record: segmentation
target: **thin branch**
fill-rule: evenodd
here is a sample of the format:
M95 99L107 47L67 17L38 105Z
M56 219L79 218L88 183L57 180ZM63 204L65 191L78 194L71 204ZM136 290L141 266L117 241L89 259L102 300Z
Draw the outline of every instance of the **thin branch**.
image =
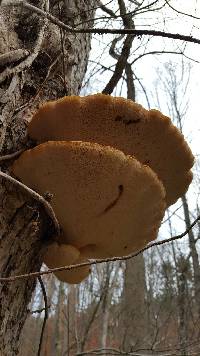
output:
M5 162L3 161L11 160L17 157L23 152L27 149L21 149L17 151L13 153L12 153L2 156L0 156L0 162Z
M43 17L49 19L53 23L67 32L72 33L82 33L105 34L119 34L139 36L150 36L168 38L184 41L193 43L200 44L200 39L196 38L192 36L183 35L176 33L170 33L162 31L150 30L146 30L124 29L114 29L92 28L72 28L59 20L55 17L49 13L42 10L34 6L29 4L25 1L20 1L7 3L1 6L22 6L38 14Z
M133 76L133 72L131 66L132 65L128 63L127 59L125 66L126 79L127 87L127 98L132 100L135 101L135 86ZM123 23L125 28L129 28L134 27L134 22L132 18L129 14L126 14L126 10L125 5L123 0L118 0L119 5L120 9L120 13L123 20ZM113 40L110 48L109 53L113 58L119 60L120 56L120 55L115 52L115 48L118 41L122 39L124 35L120 35L122 36L117 37ZM122 71L121 76L123 73Z
M112 44L110 49L110 53L114 58L118 58L118 60L113 74L109 81L105 87L102 92L104 94L111 94L121 78L124 70L126 66L131 49L134 36L130 35L128 35L125 40L123 46L120 56L116 55L114 49L117 42L120 38L114 40ZM125 29L128 28L134 27L134 23L131 17L127 14L126 13L126 8L123 0L118 0L119 7L120 9L120 13Z
M59 27L69 31L72 32L74 32L74 30L69 26L64 23L57 18L50 14L50 13L43 10L35 6L30 4L27 2L23 0L19 0L14 1L11 1L4 4L1 6L21 6L31 11L36 13L42 17L47 19Z
M134 76L135 78L139 83L145 96L147 103L149 111L151 106L150 105L150 104L148 96L146 90L141 81L136 75L134 72Z
M88 336L90 329L94 321L97 314L99 308L102 301L104 291L103 290L100 296L99 300L94 308L92 312L92 314L89 319L86 326L84 328L84 335L81 341L82 350L83 349L84 349Z
M170 4L168 0L165 0L166 4L172 9L179 14L189 17L194 19L198 19L199 21L200 17L195 16L190 14L185 13L175 8Z
M84 266L95 265L107 262L111 262L128 260L135 257L149 249L155 246L164 245L162 244L168 243L172 241L180 239L187 235L192 229L200 220L200 214L193 222L183 233L173 237L159 241L152 243L151 243L138 251L132 254L126 256L109 258L94 260L73 265L60 267L51 269L46 270L48 271L35 272L4 278L0 278L0 282L10 282L21 279L33 277L37 277L41 275L49 274L55 272L66 270L70 270Z
M62 65L63 77L63 81L65 94L67 97L68 93L67 84L66 78L65 65L65 49L64 44L65 36L65 32L60 28L59 27L60 33L61 44L62 58ZM58 8L59 14L61 17L61 12L60 3L58 3Z
M192 36L183 35L176 33L171 33L162 31L150 30L145 30L125 29L110 29L94 28L90 28L86 29L75 29L74 32L77 33L83 33L104 34L124 34L128 35L141 36L145 35L157 37L162 37L180 40L184 41L189 42L200 44L200 39L196 38Z
M115 18L117 17L115 13L105 5L101 2L103 1L99 1L99 8L100 6L101 10L110 15L110 17Z
M140 7L143 3L144 2L143 0L142 4L139 4L141 5L132 12L136 14L138 11L140 14L145 12L143 11L146 10L150 11L150 8L154 6L152 5L156 5L159 1L160 0L156 0L152 2L147 4L148 5L146 5L142 7ZM152 11L155 11L156 9L157 8L153 8Z
M113 74L109 81L105 87L102 92L104 94L111 94L116 86L118 82L121 78L129 56L132 44L134 37L132 36L127 36L124 42L122 50L118 60Z
M37 57L41 47L43 40L45 32L46 27L48 22L46 17L45 15L45 19L43 23L39 29L38 37L37 38L36 43L31 54L28 57L24 58L26 59L16 66L12 68L8 67L0 74L0 83L1 83L8 77L13 74L15 75L30 67L35 59ZM5 6L7 5L6 3Z
M131 99L131 100L135 101L136 94L135 93L135 87L133 75L133 71L130 63L127 62L126 64L125 71L126 75L127 91L127 99Z
M59 235L60 233L60 227L57 219L53 209L46 199L42 196L24 184L7 174L1 171L0 172L0 176L15 185L21 188L27 192L29 194L36 200L41 204L43 205L48 215L51 219L54 225L55 231L55 233Z
M31 53L25 49L18 49L16 50L12 50L6 53L1 54L0 57L0 66L5 66L20 60L24 59L24 57L26 57Z
M62 56L62 53L60 52L53 61L48 68L48 71L44 80L39 87L39 88L35 95L29 102L24 105L26 106L30 104L28 103L34 103L36 99L37 99L41 92L49 77L53 68L57 63L59 61L61 56ZM20 109L19 107L18 110Z
M28 310L28 313L33 314L39 313L37 314L39 314L46 310L45 306L44 308L33 310L34 311ZM51 305L46 306L48 307L49 310L51 307Z
M131 62L131 66L132 65L140 59L145 56L150 55L158 55L167 54L184 55L184 53L180 51L181 52L169 51L162 50L158 51L160 50L156 50L154 51L146 52L140 55Z
M114 355L118 356L122 355L131 356L147 356L147 354L145 354L133 351L134 352L129 352L114 348L112 348L106 347L108 348L93 349L86 351L76 353L76 356L93 355ZM170 353L164 353L161 355L160 353L160 356L172 356L172 354Z
M48 317L48 303L45 287L43 282L41 276L38 276L38 278L42 291L44 300L45 308L45 312L42 328L41 332L39 345L38 350L37 356L40 356L41 354L41 350L42 344L44 333L45 327Z

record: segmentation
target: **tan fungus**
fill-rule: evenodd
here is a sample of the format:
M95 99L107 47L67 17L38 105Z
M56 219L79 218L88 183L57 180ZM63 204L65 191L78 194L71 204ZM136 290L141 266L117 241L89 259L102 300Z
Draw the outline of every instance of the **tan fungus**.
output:
M192 179L192 174L190 170L193 164L194 159L190 149L181 133L172 123L170 119L157 110L147 110L138 104L120 97L113 97L106 95L98 94L84 97L72 96L65 97L56 101L48 102L37 111L28 127L28 131L31 138L36 140L40 143L50 140L77 140L89 142L96 142L102 145L109 145L118 149L129 155L133 155L142 163L147 165L153 169L162 181L166 190L166 200L168 206L176 202L176 200L186 192Z
M51 203L62 229L62 233L59 239L59 244L70 244L79 249L83 249L81 255L85 258L94 258L126 255L142 247L157 237L157 232L164 214L165 206L165 190L155 174L148 166L144 166L131 156L127 156L122 152L113 148L94 143L78 142L66 142L52 141L37 146L33 149L25 151L14 164L13 169L14 174L30 187L43 195L47 192L53 194Z
M46 253L44 257L44 263L51 269L70 265L74 264L78 264L82 262L86 262L80 255L80 251L72 245L62 244L58 244L56 241L48 246ZM72 284L76 284L82 282L86 278L87 278L90 273L90 266L79 267L71 270L66 270L54 272L55 275L60 281L65 282Z

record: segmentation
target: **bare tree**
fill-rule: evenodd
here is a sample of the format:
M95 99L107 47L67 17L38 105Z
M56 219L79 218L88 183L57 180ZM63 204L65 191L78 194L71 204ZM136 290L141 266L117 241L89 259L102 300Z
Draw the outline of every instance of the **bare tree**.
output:
M44 199L9 178L12 161L20 152L33 144L26 135L26 127L32 113L39 104L46 100L79 93L81 88L87 65L90 47L91 33L107 34L106 45L110 50L110 54L115 62L107 66L98 61L97 65L111 76L107 84L103 83L102 93L120 93L126 79L128 98L135 100L136 85L142 89L148 103L148 93L140 77L135 69L136 65L144 56L174 52L176 50L165 50L165 43L156 50L146 51L151 38L145 36L172 38L196 43L200 43L199 39L179 34L168 33L150 28L155 23L145 16L149 13L160 14L171 2L162 0L150 1L126 1L120 0L106 4L96 0L89 1L73 0L60 1L48 0L12 1L2 0L0 4L0 19L1 23L0 34L0 103L1 107L0 126L0 149L2 157L0 161L1 166L0 177L0 269L2 278L40 270L44 251L52 236L57 233L57 222L48 203ZM35 277L17 280L11 283L3 281L0 287L0 319L2 323L0 334L0 354L8 356L18 354L20 334L28 313L27 307L36 283ZM144 261L141 254L137 270L134 261L127 262L123 297L126 305L132 301L132 296L135 292L135 304L131 310L142 334L143 330L141 319L145 297L145 276ZM81 342L80 352L82 352L101 304L101 298L96 299ZM198 301L199 285L197 279L199 271L197 267L198 257L194 242L191 249L196 284L195 291ZM102 12L96 20L103 23L104 28L93 30L94 12L99 6ZM105 315L105 326L102 343L105 347L109 332L109 309ZM137 343L139 336L131 332L127 337L126 348ZM149 29L141 30L135 29L135 23L144 17L143 23ZM107 293L104 302L104 308L111 308L110 298L111 294ZM77 340L71 346L68 337L68 348L65 354L69 353L69 347L75 348ZM184 45L175 52L180 55L184 55ZM134 281L137 277L143 286L139 289ZM126 308L126 322L130 327L129 312ZM76 305L72 305L71 314L76 311ZM182 284L184 295L186 283ZM188 219L187 228L189 229L191 223ZM165 28L166 19L162 24ZM115 22L117 28L112 28ZM113 34L117 36L113 41ZM109 45L107 39L112 40Z
M167 94L169 98L168 106L171 114L173 118L181 132L183 132L184 120L188 107L187 93L190 74L190 65L186 64L185 66L182 61L182 67L180 68L180 72L179 77L176 68L176 66L171 63L166 64L167 76L164 83ZM189 240L190 256L192 260L193 269L194 275L194 287L196 307L197 307L199 319L200 321L200 266L197 248L196 240L193 230L188 233ZM182 200L183 210L186 229L191 223L191 219L188 199L185 194L181 199ZM182 91L182 95L180 94Z

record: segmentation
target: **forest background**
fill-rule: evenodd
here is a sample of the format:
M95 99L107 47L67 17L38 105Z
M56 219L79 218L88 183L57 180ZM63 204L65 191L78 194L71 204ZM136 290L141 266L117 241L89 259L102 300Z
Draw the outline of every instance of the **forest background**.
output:
M91 276L79 285L68 285L59 281L51 274L41 276L45 290L41 288L41 281L36 282L14 281L7 284L2 280L0 302L2 355L58 356L71 355L200 355L200 277L199 250L200 226L199 220L191 230L191 225L199 215L199 181L200 177L199 154L199 124L200 31L199 27L200 7L197 1L159 0L127 1L123 0L99 1L29 1L35 8L30 8L26 2L9 1L1 2L0 12L2 21L0 41L0 102L2 110L1 123L1 156L19 150L26 144L24 137L25 127L21 123L23 118L28 119L41 102L72 94L86 95L99 92L125 97L138 102L147 108L156 108L172 118L173 122L183 133L195 154L194 178L187 194L167 210L159 234L158 241L178 236L188 229L188 234L161 245L156 245L131 260L115 261L92 265ZM44 233L42 227L37 234L37 239L31 235L32 250L25 264L16 268L21 251L14 243L12 258L2 258L0 265L3 278L40 270L41 256L32 258L31 254L42 248L38 236ZM8 240L0 245L5 252L19 233L18 225L28 218L24 199L30 204L31 199L20 192L19 202L13 207L9 198L5 210L14 213L18 205L23 206L17 222L12 220L11 228L5 227L5 219L1 220L1 231L8 232ZM13 191L2 179L1 195L13 196ZM30 234L29 226L21 232L22 240ZM11 317L6 314L6 307L12 303ZM63 24L77 30L77 34L67 30ZM28 223L32 223L33 217L29 212ZM20 288L20 292L15 304L13 300ZM128 33L131 28L142 33ZM27 247L20 247L27 256ZM2 171L9 167L3 162ZM48 296L44 310L44 296ZM42 9L43 13L39 13L36 9Z

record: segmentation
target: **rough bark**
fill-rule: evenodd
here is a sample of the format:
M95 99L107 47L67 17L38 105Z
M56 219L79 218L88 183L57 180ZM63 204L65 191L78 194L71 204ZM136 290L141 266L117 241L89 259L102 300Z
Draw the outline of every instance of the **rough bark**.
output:
M36 14L18 6L1 6L0 11L0 107L1 111L0 118L0 154L4 155L25 147L29 142L26 136L26 123L32 112L41 101L57 98L64 95L77 94L81 87L87 64L90 47L90 34L62 34L58 28L46 19L42 19ZM40 269L42 261L42 252L47 241L55 231L44 211L43 207L18 188L7 182L4 178L0 178L0 272L2 277L32 272ZM0 318L1 322L0 337L0 355L6 356L18 354L20 334L27 316L27 307L35 286L35 279L31 278L10 283L1 283L0 288ZM82 21L81 26L91 27L94 14L95 1L70 1L60 2L49 0L49 11L70 26L75 26ZM33 0L29 2L44 9L48 5L48 1ZM11 163L0 162L2 171L9 172Z

